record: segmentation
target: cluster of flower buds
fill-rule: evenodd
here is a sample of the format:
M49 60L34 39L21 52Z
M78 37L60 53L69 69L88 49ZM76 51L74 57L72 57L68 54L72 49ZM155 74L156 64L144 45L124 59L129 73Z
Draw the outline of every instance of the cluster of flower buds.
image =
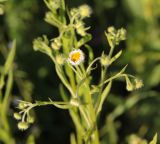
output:
M121 40L122 41L126 39L126 30L123 28L121 28L117 30L113 27L112 26L108 28L107 31L106 36L107 34L107 38L109 42L109 43L112 47L119 44Z
M84 4L82 5L77 8L72 8L70 12L71 16L74 17L78 18L79 19L83 19L89 17L90 17L91 13L92 13L92 9L90 8L91 7L86 4Z
M52 52L49 46L48 47L49 42L46 36L42 36L44 37L40 37L34 40L33 43L33 47L35 51L40 51L47 54L51 54Z
M14 113L14 118L19 121L18 124L18 129L23 130L25 130L29 128L29 125L33 123L34 122L34 118L29 115L29 113L28 109L31 105L31 103L23 101L20 101L18 107L18 109L21 111L19 113L17 112Z
M83 36L87 35L86 34L87 27L86 29L84 23L80 20L78 20L75 24L75 26L76 30L79 35Z
M132 91L140 88L143 87L143 83L142 80L136 78L135 77L134 82L130 82L132 81L127 77L129 76L125 76L126 82L126 88L128 91Z
M73 19L74 17L74 26L76 30L79 35L84 36L88 33L85 32L89 29L84 27L86 26L85 25L83 21L84 18L90 17L90 16L92 12L91 8L87 5L85 4L83 5L79 6L81 7L71 9L70 13L72 17Z

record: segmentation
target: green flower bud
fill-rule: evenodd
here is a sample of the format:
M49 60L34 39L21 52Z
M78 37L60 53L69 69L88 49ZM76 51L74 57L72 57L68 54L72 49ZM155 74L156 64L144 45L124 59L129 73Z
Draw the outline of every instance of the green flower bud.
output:
M21 102L20 102L18 106L19 109L21 110L25 109L28 105L27 103Z
M125 77L126 79L126 89L129 91L133 91L134 90L134 86L133 85L127 76Z
M110 60L108 56L104 54L102 54L100 61L103 66L108 66L110 64Z
M21 116L19 113L14 113L14 118L17 120L21 120L22 117Z
M63 65L64 64L64 60L65 60L63 56L61 55L57 55L56 57L56 61L59 65Z
M55 38L53 42L51 43L51 47L55 50L59 50L62 44L61 41L62 40L58 37L59 38Z
M115 28L113 26L110 26L110 28L109 26L107 30L108 32L109 33L115 34L116 32Z
M82 36L85 36L86 34L86 32L84 26L82 26L77 29L77 33Z
M34 40L33 43L33 49L36 51L40 51L44 53L51 54L52 52L49 46L48 45L48 40L46 36L41 37L43 38L40 37Z
M82 5L79 7L79 12L81 17L83 18L90 17L90 16L92 12L91 8L89 8L91 7L86 4Z
M52 8L56 10L59 8L60 8L61 4L61 1L59 0L51 0L50 3L49 3Z
M126 39L126 35L127 33L125 29L123 28L122 28L118 30L117 34L119 35L119 39L121 40L125 40Z
M34 123L34 118L29 116L27 118L27 122L30 123Z
M73 16L77 14L78 13L78 9L76 8L72 8L70 12L71 16Z
M75 28L78 29L82 27L84 27L84 23L81 21L77 21L75 25Z
M19 122L18 125L18 129L23 130L24 130L28 129L29 125L27 122Z
M143 87L143 83L142 80L137 79L133 80L135 81L135 88L138 89L142 87Z

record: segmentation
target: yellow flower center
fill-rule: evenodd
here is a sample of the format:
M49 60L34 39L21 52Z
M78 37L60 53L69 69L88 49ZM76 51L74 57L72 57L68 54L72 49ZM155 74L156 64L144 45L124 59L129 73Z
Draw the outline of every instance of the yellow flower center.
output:
M80 52L76 52L72 54L71 57L71 61L76 62L80 60L80 56L81 56Z

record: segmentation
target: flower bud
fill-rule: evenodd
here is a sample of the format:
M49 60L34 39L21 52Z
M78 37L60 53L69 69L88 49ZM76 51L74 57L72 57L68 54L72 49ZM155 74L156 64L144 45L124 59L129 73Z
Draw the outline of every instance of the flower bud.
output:
M28 129L29 125L27 122L19 122L18 125L18 129L23 130L24 130Z
M143 83L142 80L137 79L133 80L135 81L135 88L138 89L142 87L143 87Z
M64 57L61 55L57 55L56 57L56 61L59 65L63 65L64 63Z
M78 29L81 27L84 27L84 23L81 21L77 21L75 24L75 28Z
M74 8L72 8L70 12L71 16L74 16L78 11L78 9Z
M14 113L14 118L17 120L21 120L22 117L21 116L19 113Z
M108 27L107 31L110 33L115 34L116 32L115 28L113 26L109 26L111 27Z
M56 10L59 8L60 8L61 2L60 0L51 0L50 3L49 3L52 8Z
M92 12L91 8L89 8L91 7L86 4L82 5L79 7L79 12L81 17L83 18L90 17L90 16Z
M110 60L108 56L104 54L102 54L100 61L103 66L108 66L110 64Z
M118 33L120 41L121 40L125 40L126 39L126 35L127 33L125 29L124 28L120 28L122 29L119 29L117 33Z
M86 32L84 26L79 27L78 29L76 29L78 34L82 36L85 36L86 34Z
M18 104L18 108L21 110L22 110L28 106L28 104L23 102L21 102Z
M34 123L34 118L30 116L27 117L27 122L30 123Z
M62 44L61 43L61 39L59 38L55 38L53 42L51 43L51 47L55 50L59 50Z
M125 77L126 79L126 89L129 91L133 91L134 90L134 86L133 85L127 76Z

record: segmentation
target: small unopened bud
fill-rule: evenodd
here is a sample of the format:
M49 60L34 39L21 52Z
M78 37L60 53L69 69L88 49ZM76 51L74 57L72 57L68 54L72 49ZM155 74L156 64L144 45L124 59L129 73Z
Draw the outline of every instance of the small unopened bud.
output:
M30 116L27 117L27 122L30 123L34 123L34 118Z
M82 36L85 36L86 34L86 32L84 26L82 26L77 29L77 33Z
M70 12L71 16L75 16L73 15L77 14L78 10L77 8L72 8Z
M114 34L115 32L116 34L116 31L114 27L113 26L109 26L111 27L108 27L107 31L110 33Z
M120 41L121 40L125 40L126 39L126 35L127 33L125 29L124 28L120 28L122 29L119 29L117 33L118 33Z
M57 55L56 57L56 61L59 65L63 65L64 64L64 60L65 60L63 56L61 55Z
M110 64L110 60L108 56L104 54L102 54L101 59L100 61L103 66L106 66Z
M84 23L81 21L77 21L75 24L75 28L78 29L81 27L84 27Z
M74 98L70 100L70 104L77 107L80 105L79 102L80 101L76 98Z
M127 76L125 77L126 79L126 89L129 91L133 91L134 90L134 86L133 85Z
M61 3L60 0L53 0L55 1L50 1L50 3L49 3L52 8L56 10L59 8L60 8Z
M51 43L51 47L55 50L59 50L62 44L61 43L61 39L59 38L55 38L53 42Z
M143 83L142 80L137 79L133 80L135 81L135 88L138 89L142 87L143 87Z
M90 17L90 16L92 12L91 8L89 8L91 7L86 4L83 4L85 5L81 5L79 8L79 11L80 15L82 18L89 17Z
M19 113L14 113L14 118L17 120L21 120L22 117L21 116Z
M29 105L23 102L20 102L18 106L19 109L22 110L28 106Z
M18 129L23 130L24 130L28 129L29 125L27 122L19 122L18 125Z

